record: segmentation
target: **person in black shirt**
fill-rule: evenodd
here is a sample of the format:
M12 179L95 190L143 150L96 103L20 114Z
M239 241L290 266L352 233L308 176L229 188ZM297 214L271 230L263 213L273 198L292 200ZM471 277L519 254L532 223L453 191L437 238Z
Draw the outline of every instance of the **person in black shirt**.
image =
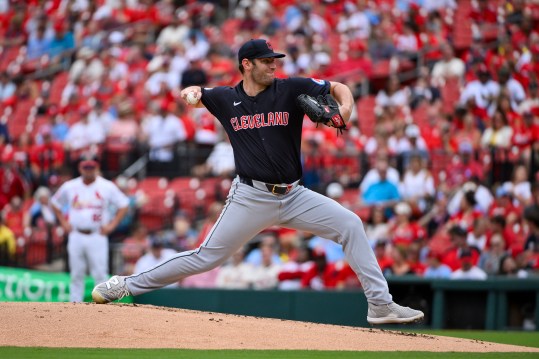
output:
M181 253L148 271L130 276L113 276L109 281L96 285L92 298L98 303L107 303L129 294L137 295L157 289L191 275L207 271L221 264L261 231L273 225L309 232L342 244L348 262L362 283L369 305L367 319L370 324L405 323L421 320L425 314L419 311L393 303L387 284L368 241L360 218L334 200L310 190L299 184L302 173L300 146L304 114L295 99L303 93L314 97L331 94L339 104L339 110L345 121L349 120L355 102L350 89L341 83L309 78L276 79L277 59L286 55L274 52L268 41L258 39L248 41L240 49L238 54L239 68L244 79L235 87L204 88L193 86L181 90L181 97L194 106L207 108L224 127L233 148L236 172L226 203L217 221L199 248Z

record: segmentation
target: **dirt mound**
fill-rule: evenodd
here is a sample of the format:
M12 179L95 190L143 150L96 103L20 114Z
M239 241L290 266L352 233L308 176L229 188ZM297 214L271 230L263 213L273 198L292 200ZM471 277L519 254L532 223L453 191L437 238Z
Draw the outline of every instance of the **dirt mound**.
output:
M202 349L294 349L327 350L396 351L514 352L529 351L539 352L539 349L454 338L406 333L395 331L338 326L195 311L144 305L118 304L101 305L84 303L0 303L0 311L3 317L0 329L0 346L13 346L119 348L179 348Z

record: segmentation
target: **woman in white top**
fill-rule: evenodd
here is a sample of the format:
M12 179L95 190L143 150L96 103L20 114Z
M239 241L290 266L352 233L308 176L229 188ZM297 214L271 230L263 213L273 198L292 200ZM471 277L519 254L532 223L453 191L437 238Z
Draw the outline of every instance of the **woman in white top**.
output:
M508 148L510 145L513 132L512 128L508 126L508 122L505 114L501 109L497 109L494 114L492 118L492 124L484 131L481 139L481 143L482 147L486 148L490 147L501 148Z
M520 164L515 167L513 172L512 181L505 182L503 186L505 190L512 194L514 204L524 207L532 203L532 195L531 184L529 181L528 170L526 166L522 164Z
M434 180L431 174L423 165L423 161L420 155L415 154L410 157L410 161L400 186L400 192L403 199L409 202L416 203L421 211L424 212L427 206L428 199L433 198L435 194Z
M409 100L409 92L408 88L402 88L399 80L397 76L395 75L389 77L387 84L386 89L379 91L376 97L375 101L377 106L380 107L394 106L397 107L404 107L408 106Z

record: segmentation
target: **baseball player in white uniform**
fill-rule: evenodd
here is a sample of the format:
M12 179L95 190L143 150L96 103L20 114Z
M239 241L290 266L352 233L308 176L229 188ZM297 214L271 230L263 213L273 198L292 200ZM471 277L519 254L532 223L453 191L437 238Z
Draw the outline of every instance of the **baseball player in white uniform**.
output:
M61 186L52 198L52 207L64 230L69 234L67 248L71 279L70 288L70 302L82 302L84 298L84 279L88 269L95 282L99 283L108 278L108 236L116 227L128 210L128 199L114 183L98 175L99 165L95 160L82 160L79 165L81 176L68 181ZM111 204L118 208L115 214L110 213Z

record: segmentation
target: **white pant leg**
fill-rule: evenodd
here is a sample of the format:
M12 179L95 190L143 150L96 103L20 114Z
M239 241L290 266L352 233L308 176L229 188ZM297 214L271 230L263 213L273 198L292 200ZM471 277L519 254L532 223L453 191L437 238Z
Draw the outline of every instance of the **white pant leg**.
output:
M361 219L354 213L345 208L337 202L313 191L301 187L283 201L282 220L282 225L311 233L334 241L342 245L347 261L358 277L362 284L368 302L375 304L386 304L392 302L392 297L389 292L387 282L383 275L368 241Z
M68 252L68 261L70 269L70 274L71 278L70 285L70 302L82 302L84 298L84 279L86 274L87 268L86 255L85 257L84 235L77 232L70 232L68 238L67 250Z
M108 280L108 257L109 253L108 248L108 238L98 233L94 233L94 234L86 236L85 241L85 250L88 261L90 275L93 277L95 284Z
M243 245L264 229L276 223L278 219L280 202L271 194L240 183L236 179L232 185L225 205L219 218L201 246L195 250L183 252L152 268L139 274L135 274L127 278L126 282L130 291L134 295L142 294L176 282L188 276L204 272L216 267L223 263Z

